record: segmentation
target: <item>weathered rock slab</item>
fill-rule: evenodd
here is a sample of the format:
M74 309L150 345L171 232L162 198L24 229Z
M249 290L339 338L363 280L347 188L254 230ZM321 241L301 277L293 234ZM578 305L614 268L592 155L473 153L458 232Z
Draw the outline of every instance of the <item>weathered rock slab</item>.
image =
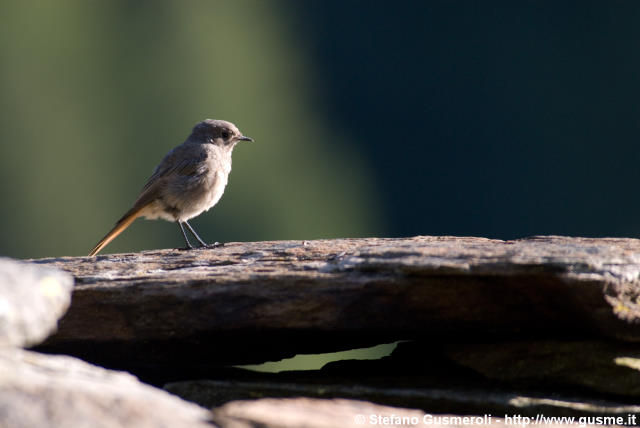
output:
M174 364L243 364L283 358L298 353L326 352L402 339L422 339L458 341L537 337L556 338L609 338L628 341L640 341L640 240L575 238L549 236L507 241L480 238L420 237L397 239L358 239L230 243L221 248L189 251L164 250L83 258L42 259L36 263L64 269L76 278L72 307L60 323L60 328L42 350L70 353L109 366L125 359L131 363ZM174 350L182 349L178 359Z
M71 357L44 355L14 348L0 349L0 427L14 428L53 427L76 428L181 428L211 428L210 413L206 410L162 391L140 383L136 378L126 373L110 371L90 365Z
M301 398L293 399L265 399L250 401L234 401L214 410L214 421L223 428L334 428L338 427L347 428L369 426L369 417L381 417L380 425L396 427L403 426L415 426L422 427L427 426L422 420L424 413L418 410L395 408L377 405L367 402L340 399L328 400ZM415 424L401 424L402 421L415 422ZM399 418L392 421L392 417Z
M37 344L43 340L56 329L58 319L64 314L70 303L73 280L72 276L59 270L30 263L21 262L0 258L0 347L7 346L21 347Z
M223 428L350 428L374 426L405 427L457 427L480 426L495 427L541 425L552 427L579 426L611 426L616 424L609 421L622 421L627 425L627 416L612 417L597 424L588 424L586 417L583 421L553 420L538 421L518 415L475 415L431 414L418 410L385 406L362 401L341 399L323 399L294 398L290 399L264 399L249 401L234 401L214 410L214 421Z

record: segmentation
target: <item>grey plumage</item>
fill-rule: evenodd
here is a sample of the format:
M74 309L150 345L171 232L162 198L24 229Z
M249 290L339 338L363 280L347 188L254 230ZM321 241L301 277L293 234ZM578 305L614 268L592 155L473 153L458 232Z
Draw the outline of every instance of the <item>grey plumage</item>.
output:
M187 222L215 205L223 194L231 168L231 157L233 149L239 141L254 141L250 138L243 136L235 125L227 121L207 119L197 124L185 142L171 150L156 168L130 210L117 222L115 227L92 249L89 255L95 255L118 235L139 216L154 220L158 218L179 223L188 247L191 246L181 224L185 223L200 243L204 243Z

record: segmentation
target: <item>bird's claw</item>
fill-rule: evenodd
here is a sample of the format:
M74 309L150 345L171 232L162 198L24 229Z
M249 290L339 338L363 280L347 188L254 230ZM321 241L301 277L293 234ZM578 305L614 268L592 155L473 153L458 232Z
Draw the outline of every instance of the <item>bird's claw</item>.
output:
M206 246L200 247L206 249L218 248L224 246L224 243L217 242L213 242L215 243L204 245Z

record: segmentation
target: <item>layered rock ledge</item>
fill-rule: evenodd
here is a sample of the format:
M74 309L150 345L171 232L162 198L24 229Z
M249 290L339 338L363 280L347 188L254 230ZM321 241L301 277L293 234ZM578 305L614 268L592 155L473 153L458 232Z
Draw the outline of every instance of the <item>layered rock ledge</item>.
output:
M565 339L604 338L634 342L640 340L640 241L631 239L603 239L540 237L512 241L449 237L419 237L403 239L360 239L232 243L216 249L187 251L167 250L83 258L38 259L38 264L60 268L72 274L76 280L72 306L60 323L58 332L46 342L46 348L59 352L73 351L90 359L119 361L125 351L129 361L148 360L152 348L154 363L174 362L176 345L195 352L182 352L180 359L237 364L277 359L301 352L324 352L397 340L416 339L474 341L536 337Z
M230 243L220 248L188 251L164 250L88 257L33 260L35 264L65 270L75 278L72 303L54 335L34 349L44 352L69 354L102 366L127 371L170 391L206 407L216 407L214 420L222 425L243 416L230 415L245 404L219 406L253 398L314 397L303 405L331 406L323 400L339 397L393 406L420 409L424 414L493 415L556 415L625 417L640 411L636 404L640 391L640 240L575 238L548 236L507 241L479 238L431 237ZM391 356L378 361L344 361L332 363L319 371L261 375L228 367L276 360L302 353L320 353L402 341ZM298 401L266 401L277 418L278 410ZM263 426L264 420L247 418L246 426ZM346 400L337 406L351 407Z

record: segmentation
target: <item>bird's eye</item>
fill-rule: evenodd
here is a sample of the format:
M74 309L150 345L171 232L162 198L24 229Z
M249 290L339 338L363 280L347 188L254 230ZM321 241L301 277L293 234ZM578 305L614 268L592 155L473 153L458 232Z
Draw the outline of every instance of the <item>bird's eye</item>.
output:
M222 135L223 139L225 139L225 140L229 138L229 132L227 131L223 131L221 135Z

